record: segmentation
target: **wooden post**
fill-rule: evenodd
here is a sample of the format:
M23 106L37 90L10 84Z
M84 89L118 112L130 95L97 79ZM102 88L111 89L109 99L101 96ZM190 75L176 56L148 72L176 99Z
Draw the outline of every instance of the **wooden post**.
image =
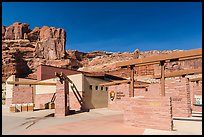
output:
M129 90L130 88L129 93L129 97L134 97L134 66L130 66L130 72L131 70L130 75L130 87Z
M65 115L68 115L69 114L70 106L69 92L69 83L66 79L64 82L65 86Z
M165 96L165 70L164 61L162 61L160 62L161 68L161 95L164 96Z

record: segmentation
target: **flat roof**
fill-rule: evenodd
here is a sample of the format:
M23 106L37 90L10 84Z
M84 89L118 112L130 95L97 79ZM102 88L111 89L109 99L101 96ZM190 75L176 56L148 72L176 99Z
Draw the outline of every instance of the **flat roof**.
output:
M42 66L47 67L53 68L52 67L54 68L66 70L74 72L76 72L76 74L77 74L81 74L79 73L83 74L84 76L97 78L103 79L108 81L115 80L125 80L125 78L120 77L109 74L106 74L106 72L90 72L75 70L63 68L58 67L49 65L44 65L42 64L37 67L41 66L44 67ZM71 75L75 75L75 74L71 74Z

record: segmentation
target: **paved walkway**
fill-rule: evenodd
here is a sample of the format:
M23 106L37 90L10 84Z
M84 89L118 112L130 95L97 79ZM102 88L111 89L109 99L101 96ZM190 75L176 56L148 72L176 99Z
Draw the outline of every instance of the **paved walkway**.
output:
M74 135L81 134L89 135L100 134L130 134L134 135L143 134L144 130L139 128L126 126L123 123L123 116L121 112L115 111L111 111L106 108L101 108L103 109L98 109L92 110L89 112L85 112L71 115L64 117L53 117L54 110L44 110L31 112L27 112L11 113L7 111L4 111L3 116L3 134L17 134L22 135L26 134L39 135L47 135L74 134ZM16 124L11 124L11 123L15 123Z
M75 134L94 135L111 135L117 134L136 135L143 134L144 130L145 129L141 129L133 127L128 127L123 125L122 122L122 116L120 115L116 116L102 117L100 117L100 119L95 120L91 119L89 120L85 120L74 122L69 122L67 123L49 127L38 130L31 131L27 132L23 132L19 134L47 134L51 135L62 134L72 134L77 135Z
M12 113L8 112L8 107L7 109L4 105L3 110L3 116L2 120L3 134L14 134L23 135L27 134L38 135L62 135L64 134L69 135L73 134L76 135L80 134L89 135L159 135L172 135L179 134L177 135L186 134L194 135L197 134L202 134L202 121L188 121L174 120L174 124L177 131L167 131L151 129L147 129L123 125L123 115L121 112L108 110L107 108L94 109L89 112L80 113L71 115L64 117L53 117L54 110L43 110L31 112L26 112Z

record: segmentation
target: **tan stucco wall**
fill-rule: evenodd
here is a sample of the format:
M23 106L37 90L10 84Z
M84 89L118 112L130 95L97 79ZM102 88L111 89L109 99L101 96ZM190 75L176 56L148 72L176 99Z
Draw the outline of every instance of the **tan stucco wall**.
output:
M12 98L13 89L14 85L12 84L8 84L7 81L15 81L15 75L11 75L6 81L6 98Z
M82 92L84 88L84 82L83 84L84 79L84 75L82 74L77 74L73 75L69 75L68 77L74 84L79 92ZM71 86L73 85L69 84L69 89L71 90L68 90L72 92Z
M30 81L31 82L32 81L33 82L38 80L29 79L23 78L16 78L16 81L22 82L26 82Z
M55 93L56 91L56 86L54 85L36 85L36 94L42 94Z
M74 83L74 84L79 92L82 92L83 90L83 77L85 77L81 74L74 74L76 75L71 75L67 77ZM55 93L56 91L56 86L54 85L36 85L36 94L42 94ZM58 78L56 78L58 77L46 80L40 81L43 82L56 83ZM71 87L72 85L73 84L69 84L69 91L72 92L73 92Z
M83 100L84 98L85 103L88 108L96 108L107 107L108 101L108 93L105 87L102 91L100 85L98 84L104 83L108 82L107 81L100 79L91 77L87 77L82 74L77 74L73 75L69 75L68 77L74 84L77 90L82 96ZM56 91L56 86L54 85L31 85L34 86L34 94L46 94L55 93ZM6 84L6 98L12 98L13 86L15 85L11 84ZM25 79L19 78L21 79L15 79L15 76L10 76L7 81L34 81L36 80ZM39 82L43 82L56 83L58 78L56 78L58 77L50 79L41 81ZM69 92L73 92L71 86L73 86L70 82L69 87ZM77 102L76 97L72 96L72 100L71 98L70 101L73 100L73 102ZM93 87L93 89L91 91L90 86L91 84ZM95 90L95 86L98 86L98 90ZM25 86L25 85L21 85L21 86ZM26 85L26 86L30 86L28 85Z
M107 107L108 105L108 90L107 92L105 86L102 91L101 88L99 85L99 84L108 82L106 81L101 79L90 77L84 77L84 90L85 92L83 94L84 98L83 98L85 102L86 106L87 107L91 109L96 108L100 108ZM90 85L92 85L92 90L90 89ZM98 86L98 90L95 89L96 86Z
M36 92L34 93L39 94L44 94L55 93L56 91L56 85L36 85ZM56 83L58 78L51 78L53 79L49 79L41 81L40 80L41 83L46 82L52 83Z
M77 89L77 90L80 94L85 102L87 108L98 108L107 107L108 103L108 93L105 87L102 91L99 85L99 84L108 82L106 81L101 79L89 77L87 77L82 74L74 74L76 75L71 75L67 77L73 82ZM56 86L38 85L36 85L36 94L44 94L55 93L56 91ZM51 82L55 83L56 82L58 78L52 78L54 79L50 79L41 81L42 82ZM70 98L70 102L78 102L75 96L74 95ZM70 82L69 87L69 92L73 92L71 86L73 86ZM91 84L93 87L93 89L91 91L90 86ZM98 90L95 90L95 86L98 86ZM73 107L73 104L69 104L72 105Z

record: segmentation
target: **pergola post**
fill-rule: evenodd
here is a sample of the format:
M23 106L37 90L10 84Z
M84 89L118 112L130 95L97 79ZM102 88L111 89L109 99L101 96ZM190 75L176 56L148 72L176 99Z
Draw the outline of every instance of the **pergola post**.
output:
M130 66L130 84L129 97L134 97L134 66Z
M161 68L161 96L165 96L165 70L164 61L162 61L160 62Z
M61 74L55 73L56 76L60 78L59 79L56 84L56 92L55 109L55 116L65 116L69 114L70 112L69 95L69 80L68 82L67 78L65 74L64 76L62 72Z

